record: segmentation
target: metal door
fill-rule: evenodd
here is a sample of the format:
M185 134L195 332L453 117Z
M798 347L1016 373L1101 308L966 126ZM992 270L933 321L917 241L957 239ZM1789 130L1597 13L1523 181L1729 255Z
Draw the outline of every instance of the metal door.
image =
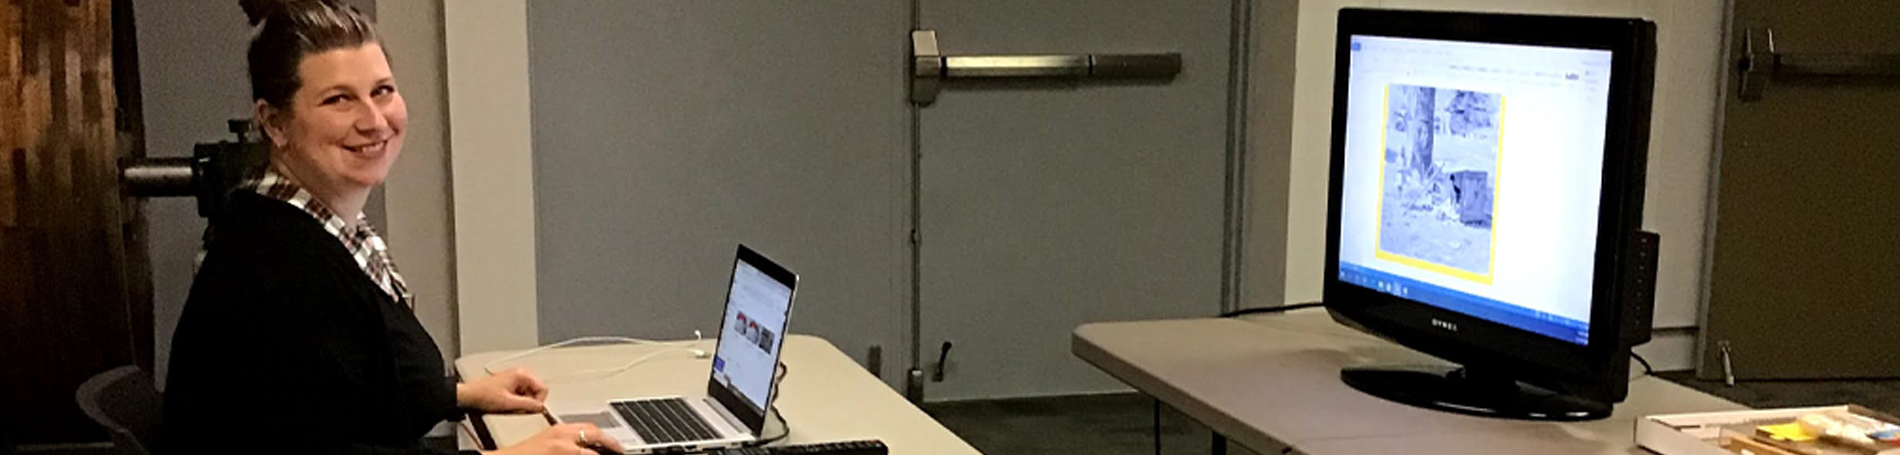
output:
M1900 3L1887 0L1836 0L1801 2L1778 0L1732 0L1728 28L1728 72L1725 78L1716 189L1710 226L1709 284L1700 347L1699 376L1716 379L1728 373L1743 379L1900 377L1900 333L1892 325L1900 319L1900 295L1892 291L1900 279L1900 243L1893 240L1900 221L1900 198L1894 193L1900 172L1900 132L1893 115L1900 107Z
M1164 2L1124 0L870 2L819 0L798 2L531 2L528 7L539 325L542 343L593 333L679 338L692 326L712 335L733 243L746 242L802 274L791 330L825 337L897 385L905 368L935 364L938 342L956 342L943 383L933 385L932 399L1088 392L1120 386L1069 355L1068 332L1086 321L1211 315L1221 308L1228 158L1231 0ZM945 54L1180 54L1180 72L1172 77L1101 81L1067 79L964 83L950 79L935 104L917 109L909 103L911 30L936 28Z
M1026 2L1003 0L919 0L919 28L934 30L941 53L948 55L1055 54L1059 55L1180 54L1180 71L1171 78L1122 80L1080 78L947 81L938 99L918 111L920 354L930 380L924 398L942 400L1100 392L1124 387L1069 354L1070 330L1091 321L1209 316L1221 308L1229 123L1230 57L1234 1L1057 0Z

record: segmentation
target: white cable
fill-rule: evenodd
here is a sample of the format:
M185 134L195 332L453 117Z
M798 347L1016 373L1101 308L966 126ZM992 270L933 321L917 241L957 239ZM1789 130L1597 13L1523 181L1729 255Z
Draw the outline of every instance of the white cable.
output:
M684 349L675 347L649 353L623 365L611 368L601 368L584 370L546 377L544 380L548 382L560 382L566 379L581 376L596 374L603 374L602 378L608 377L628 370L656 356Z
M497 365L539 354L549 350L585 343L617 343L659 346L668 348L642 356L620 367L585 370L543 379L548 379L598 373L619 373L660 354L678 350L690 351L697 357L705 357L706 351L693 347L704 340L700 331L694 330L695 339L691 341L663 342L625 337L599 336L574 338L516 353L494 360L483 365L483 370L490 375L496 374Z

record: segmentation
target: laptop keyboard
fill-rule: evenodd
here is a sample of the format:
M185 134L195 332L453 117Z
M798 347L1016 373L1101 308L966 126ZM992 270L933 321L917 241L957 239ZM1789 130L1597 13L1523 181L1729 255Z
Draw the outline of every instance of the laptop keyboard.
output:
M649 444L666 444L717 439L717 434L712 431L710 425L681 398L611 402L613 409Z

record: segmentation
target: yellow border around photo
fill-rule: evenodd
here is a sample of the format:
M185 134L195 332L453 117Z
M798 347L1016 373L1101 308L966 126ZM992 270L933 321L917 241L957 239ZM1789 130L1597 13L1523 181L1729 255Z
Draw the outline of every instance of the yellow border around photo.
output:
M1497 210L1501 184L1502 143L1504 124L1505 97L1499 93L1497 157L1494 161L1493 197L1492 202L1493 208L1488 259L1486 273L1478 273L1388 251L1383 248L1382 241L1386 165L1387 133L1390 128L1390 94L1393 84L1387 84L1384 95L1379 154L1379 189L1375 217L1375 236L1374 241L1376 258L1486 285L1492 284L1495 272L1497 232L1499 218Z

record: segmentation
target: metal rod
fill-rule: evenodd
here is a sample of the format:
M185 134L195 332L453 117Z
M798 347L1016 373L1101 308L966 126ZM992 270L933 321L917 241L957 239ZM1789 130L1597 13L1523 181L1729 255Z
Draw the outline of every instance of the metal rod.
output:
M1794 77L1845 78L1849 77L1900 78L1900 54L1811 54L1781 53L1776 50L1773 29L1766 29L1766 51L1761 51L1756 48L1755 30L1751 29L1744 32L1743 49L1737 65L1739 88L1738 98L1743 102L1754 102L1762 100L1768 87L1775 78Z
M165 158L149 158L132 161L125 165L121 173L121 179L128 193L137 197L174 197L194 195L193 183L194 179L194 172L191 165L192 157L167 157Z
M912 107L931 105L941 90L943 81L954 78L1013 78L1170 79L1181 72L1182 56L1179 52L1138 54L1004 55L942 55L935 30L913 29L910 36L912 45L909 90Z
M1090 71L1090 58L1086 55L1000 55L980 56L944 56L945 78L998 77L1072 77L1087 76Z
M909 354L904 386L906 398L914 404L921 404L924 400L921 348L922 341L921 262L921 249L919 231L921 216L921 107L935 100L938 89L941 68L933 68L925 71L932 74L915 74L919 69L913 67L913 77L909 78L907 92L911 94L911 103L907 103L908 153L909 175L907 252L909 265L908 302L908 342ZM913 49L912 57L913 65L941 63L941 59L929 58L938 55L935 33L921 28L921 0L910 0L909 27L912 31Z
M1777 76L1789 75L1835 77L1868 76L1900 76L1900 55L1888 54L1774 54L1773 72Z
M1098 78L1165 78L1172 77L1179 73L1182 66L1182 56L1178 53L1165 53L1163 54L1098 54L1090 56L1090 76Z
M1731 350L1729 340L1722 340L1718 342L1721 358L1724 382L1727 387L1734 387L1736 384L1736 380L1731 359Z
M1245 228L1243 215L1246 202L1246 143L1248 76L1251 47L1252 0L1232 0L1228 63L1229 68L1226 120L1226 168L1223 185L1223 215L1221 296L1218 309L1222 314L1239 308L1241 296L1243 253L1239 246L1244 244Z
M1181 67L1181 56L1177 53L1160 54L1037 55L976 55L942 56L942 78L1011 78L1056 77L1133 78L1166 78L1178 74ZM919 73L918 77L930 77Z

